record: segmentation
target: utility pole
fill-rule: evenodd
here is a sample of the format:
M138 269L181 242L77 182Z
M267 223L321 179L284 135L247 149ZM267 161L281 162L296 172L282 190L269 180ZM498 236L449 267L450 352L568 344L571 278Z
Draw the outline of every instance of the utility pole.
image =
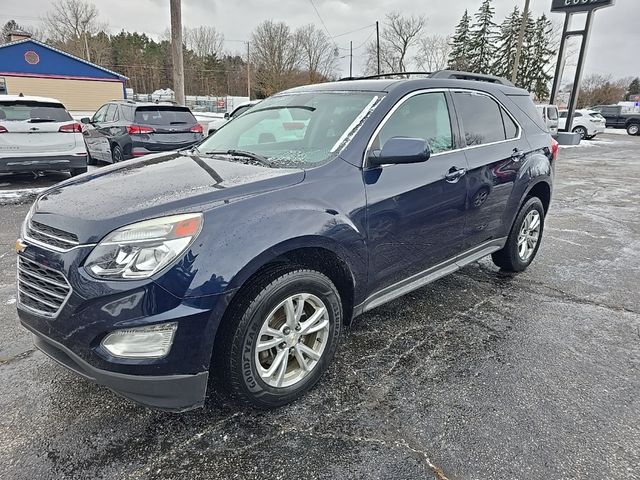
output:
M171 24L171 39L173 70L173 84L175 96L175 101L180 105L185 105L184 80L183 55L182 46L182 32L181 9L181 0L170 0Z
M352 78L353 76L353 69L352 71L353 65L353 43L354 42L350 41L350 60L349 73L349 77Z
M526 26L528 21L528 17L530 0L525 0L525 4L517 43L516 47L516 51L514 63L511 78L512 83L516 83L522 48Z
M83 32L86 55L86 58L88 62L91 62L89 46L88 45L87 36L87 32L85 31Z
M246 41L247 49L247 61L246 65L247 69L247 95L250 101L251 99L251 93L250 72L250 42Z
M381 72L380 71L380 42L379 27L379 23L380 22L376 21L376 40L377 60L377 72L378 76Z

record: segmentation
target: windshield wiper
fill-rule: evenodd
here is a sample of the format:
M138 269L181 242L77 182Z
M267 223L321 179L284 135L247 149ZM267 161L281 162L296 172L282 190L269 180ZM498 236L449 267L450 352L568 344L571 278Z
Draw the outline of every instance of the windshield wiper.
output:
M257 162L269 167L273 167L273 163L266 158L260 155L250 152L241 150L229 149L230 150L210 151L204 152L204 154L209 155L227 155L239 157L243 157L251 159L257 161Z
M279 105L275 106L269 106L261 108L255 109L251 109L246 113L254 113L263 111L283 109L302 109L307 110L312 112L316 110L316 108L311 106L303 105Z

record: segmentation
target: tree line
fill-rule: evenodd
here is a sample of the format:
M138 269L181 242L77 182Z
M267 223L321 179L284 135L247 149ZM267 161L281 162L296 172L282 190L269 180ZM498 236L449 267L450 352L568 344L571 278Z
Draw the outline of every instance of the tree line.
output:
M339 48L326 31L312 24L293 29L282 21L265 20L250 33L248 55L246 42L238 44L238 54L225 49L225 37L212 26L186 27L183 32L183 47L186 95L247 95L247 70L250 74L251 96L261 98L294 86L336 79ZM362 55L364 62L363 74L377 73L379 61L381 72L434 71L446 68L510 77L515 61L516 42L524 17L516 5L501 23L496 23L493 0L482 0L479 10L472 17L466 10L451 36L425 33L428 20L424 15L407 16L397 12L389 12L381 23L379 51L374 37L355 47L355 55ZM150 93L155 90L172 86L172 62L169 30L156 40L144 33L122 31L112 34L106 24L100 21L99 8L86 0L55 0L36 28L25 28L12 20L5 25L0 33L0 42L8 41L8 33L13 30L27 30L36 38L71 54L90 61L129 77L128 86L140 93ZM526 20L523 45L516 84L532 92L538 100L547 99L559 41L559 30L545 15L535 18L529 14ZM627 89L620 86L627 81L590 77L583 82L581 103L590 104L587 100L595 95L615 103L614 96ZM605 95L593 94L593 89L609 92Z

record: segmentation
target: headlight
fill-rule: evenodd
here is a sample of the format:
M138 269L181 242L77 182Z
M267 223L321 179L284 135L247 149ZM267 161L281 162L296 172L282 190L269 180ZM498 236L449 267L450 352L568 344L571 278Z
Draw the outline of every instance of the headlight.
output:
M85 267L92 276L102 279L130 280L148 278L168 265L182 253L183 253L200 231L202 224L202 213L171 216L145 221L123 227L108 234L94 249L85 262Z
M103 348L116 357L135 358L160 358L166 356L169 352L172 345L175 332L178 324L174 322L146 327L142 327L118 330L109 333L101 342Z

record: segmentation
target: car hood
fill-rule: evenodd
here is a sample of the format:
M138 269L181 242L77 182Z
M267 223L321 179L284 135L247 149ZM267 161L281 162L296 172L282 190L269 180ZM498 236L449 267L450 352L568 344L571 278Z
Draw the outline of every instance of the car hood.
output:
M81 242L95 242L115 228L146 219L179 212L204 211L228 202L297 184L304 179L304 170L274 168L225 159L201 156L190 151L153 155L103 168L61 183L44 192L38 200L34 210L33 219L44 224L77 234Z

